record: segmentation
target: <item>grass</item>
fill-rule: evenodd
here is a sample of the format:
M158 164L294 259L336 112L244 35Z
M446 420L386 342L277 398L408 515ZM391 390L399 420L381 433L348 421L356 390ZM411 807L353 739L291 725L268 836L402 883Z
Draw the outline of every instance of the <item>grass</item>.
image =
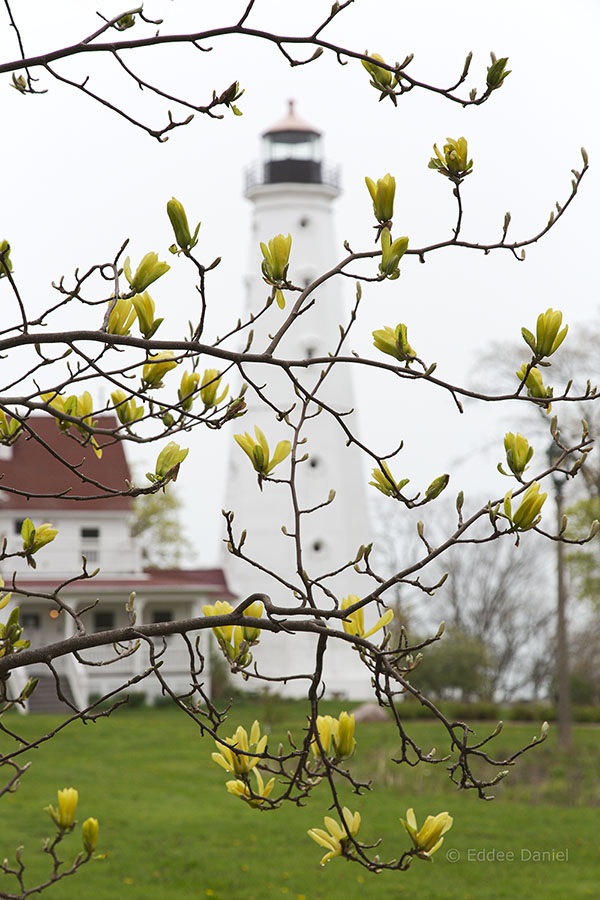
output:
M363 814L362 840L383 839L382 856L396 857L409 841L398 819L413 805L419 822L428 814L448 809L456 820L433 864L415 860L409 872L371 875L339 858L320 869L321 849L305 835L308 828L321 825L328 803L326 792L319 788L305 808L284 807L268 814L250 808L225 792L226 774L211 762L212 741L201 740L193 723L175 710L119 710L111 717L86 726L77 723L28 756L33 763L18 792L5 797L0 826L0 858L13 858L16 846L25 845L25 860L33 876L47 871L40 844L52 829L42 807L56 800L56 789L73 785L80 791L79 821L92 814L100 818L100 850L108 855L45 893L56 900L112 900L116 897L149 900L211 898L215 900L363 900L424 896L431 900L500 900L504 898L597 898L600 843L597 826L600 798L597 771L600 730L596 725L575 728L575 752L565 756L558 751L552 731L546 744L527 755L500 786L494 803L483 803L471 792L457 793L441 766L405 770L384 760L398 750L391 726L378 724L357 725L358 751L353 764L358 777L375 777L374 791L364 797L344 796L350 808ZM233 710L227 735L240 723L249 726L256 716L270 732L272 746L285 739L288 728L300 735L306 713L301 703L244 702ZM496 740L498 750L507 752L530 740L535 728L510 723ZM424 745L443 751L442 735L434 725L419 721L410 724L411 734ZM56 716L34 716L10 723L31 737L56 724ZM68 860L79 848L78 831L66 840ZM489 723L476 728L483 735L491 730ZM14 888L5 877L0 891Z

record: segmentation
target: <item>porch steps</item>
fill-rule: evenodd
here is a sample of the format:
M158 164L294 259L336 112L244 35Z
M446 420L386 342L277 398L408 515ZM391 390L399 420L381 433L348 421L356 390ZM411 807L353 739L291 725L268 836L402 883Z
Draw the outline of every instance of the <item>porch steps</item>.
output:
M59 699L56 692L56 684L54 678L49 675L41 675L35 690L29 699L29 713L64 713L70 709L64 702ZM74 702L69 683L64 675L61 679L61 690L64 695L70 702Z

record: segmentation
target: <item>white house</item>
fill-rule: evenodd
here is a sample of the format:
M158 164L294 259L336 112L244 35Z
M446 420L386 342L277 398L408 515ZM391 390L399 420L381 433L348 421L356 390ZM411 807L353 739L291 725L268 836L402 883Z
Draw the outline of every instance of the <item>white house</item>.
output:
M125 605L131 592L136 591L137 624L144 624L202 616L202 604L232 598L221 569L184 570L144 568L139 542L131 537L132 501L127 497L102 498L94 480L113 489L123 489L131 476L122 443L104 444L102 460L58 430L55 420L48 416L34 416L26 421L31 436L22 435L11 447L0 447L0 537L6 540L6 553L22 550L21 526L26 517L36 526L48 522L60 531L54 540L35 554L36 569L17 557L3 560L1 573L7 590L13 583L31 596L14 595L10 605L19 605L24 634L34 648L61 640L74 632L73 618L58 612L57 605L42 595L52 594L60 584L82 572L82 556L86 557L88 573L99 567L100 571L94 578L72 582L59 593L61 598L77 610L99 602L83 617L88 631L103 631L129 624ZM68 655L55 661L63 692L80 707L87 705L89 698L115 689L148 667L147 653L142 650L108 665L84 666ZM175 690L184 692L190 683L188 653L180 636L169 636L161 671ZM43 664L14 672L14 679L23 685L30 676L40 677L40 683L29 701L30 710L58 708L54 680ZM94 648L81 654L85 659L96 663L116 657L110 646ZM152 696L160 694L160 686L152 676L131 689ZM85 459L81 469L90 481L79 482L63 460L76 464ZM113 416L99 416L98 427L107 428L117 423ZM205 630L201 640L206 649L208 637ZM208 682L208 666L204 678Z

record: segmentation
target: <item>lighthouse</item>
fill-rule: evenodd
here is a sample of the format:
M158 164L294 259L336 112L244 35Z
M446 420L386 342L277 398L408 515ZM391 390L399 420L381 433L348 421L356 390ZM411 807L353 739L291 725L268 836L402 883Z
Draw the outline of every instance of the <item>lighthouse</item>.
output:
M297 468L298 507L307 511L324 503L335 492L335 499L315 512L295 517L289 485L266 483L260 486L246 455L237 445L232 448L228 474L225 508L234 512L234 533L248 532L242 551L259 564L261 569L224 552L222 561L231 590L241 599L255 592L268 593L273 603L287 608L301 606L297 593L304 591L293 534L300 530L302 549L301 568L324 587L313 588L317 606L332 608L331 592L340 600L351 593L363 597L374 585L350 565L339 574L330 575L355 560L359 547L372 541L365 489L367 479L359 451L348 443L339 421L311 402L302 430L304 441L297 456L308 456ZM291 101L287 115L262 135L262 158L247 169L245 194L252 205L250 253L246 281L246 309L242 321L262 313L253 324L252 353L264 353L299 294L285 291L286 307L282 310L275 302L263 313L271 289L262 278L260 245L279 234L292 236L288 281L304 289L339 262L345 252L335 239L333 204L340 192L338 168L324 160L321 133L298 117ZM313 305L298 318L278 345L274 355L287 359L326 358L338 348L341 326L346 327L350 318L351 300L343 301L338 277L320 284L306 299ZM251 678L245 685L249 690L261 690L265 685L286 696L305 696L310 682L297 676L312 673L317 639L312 635L263 632L253 654L259 672L270 677L287 676L289 681L261 682ZM272 365L252 365L247 373L253 384L246 393L247 413L238 423L253 437L255 424L265 433L272 454L279 440L292 440L292 430L256 392L257 386L278 410L291 410L289 420L296 423L301 404L288 377ZM323 675L326 694L360 699L370 696L370 675L347 642L331 640L325 653ZM337 364L318 388L319 400L342 415L344 423L357 435L358 428L350 366ZM293 371L311 393L323 372L323 364ZM287 478L289 458L272 473L274 477ZM349 355L350 349L344 344L342 354Z

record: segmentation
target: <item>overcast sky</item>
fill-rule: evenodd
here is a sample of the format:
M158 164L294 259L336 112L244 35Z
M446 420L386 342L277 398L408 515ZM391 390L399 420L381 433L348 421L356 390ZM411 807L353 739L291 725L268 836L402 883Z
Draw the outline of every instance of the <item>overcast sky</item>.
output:
M413 51L412 76L441 85L457 79L468 51L475 53L466 89L484 86L490 50L509 56L512 75L485 106L468 109L416 90L397 103L379 102L360 63L341 66L327 53L311 66L291 68L274 48L251 39L215 39L211 54L174 47L129 54L126 60L165 88L204 103L237 79L246 92L238 104L245 115L216 121L200 116L162 145L107 110L38 72L45 96L20 96L3 76L3 237L11 241L16 276L32 312L54 302L50 281L110 258L128 236L134 261L154 249L165 259L172 237L164 206L172 194L184 202L192 221L203 220L198 251L202 262L224 257L209 283L210 314L206 337L223 332L241 314L249 245L249 204L243 197L243 169L259 155L259 134L284 114L288 98L295 98L299 115L324 132L326 157L342 165L343 193L336 205L338 246L347 238L355 250L372 246L372 210L363 179L392 173L397 181L395 233L409 235L412 247L448 237L456 216L449 183L426 167L435 142L465 135L475 167L464 185L464 237L476 240L496 240L506 211L512 211L511 237L525 238L543 227L556 200L568 198L572 169L581 167L580 146L588 148L592 166L568 215L520 264L508 253L488 255L452 250L432 255L424 266L413 257L405 261L399 281L367 288L360 325L350 346L371 356L371 330L405 321L411 343L427 362L437 361L440 378L469 382L492 341L515 342L523 324L533 330L537 315L549 307L562 309L570 326L583 326L597 314L599 302L597 262L599 183L595 161L600 158L596 63L600 8L595 1L472 3L463 14L439 0L410 4L356 0L325 34L332 41L397 62ZM512 427L509 412L473 404L459 417L449 397L428 388L394 393L389 382L355 375L361 428L382 455L404 437L405 448L393 470L422 488L438 473L453 470L453 488L498 496L508 487L495 471L505 431ZM232 432L189 439L192 449L178 485L200 564L217 560L227 452L233 445ZM79 40L97 27L96 8L108 16L125 8L112 3L32 0L15 5L28 56ZM110 60L96 56L55 65L68 77L91 75L90 86L157 125L165 120L166 107L129 86ZM196 309L197 295L184 267L171 259L173 270L152 289L159 315L169 312L159 337L180 336ZM147 2L146 14L165 18L164 31L195 30L235 20L244 3ZM329 11L330 2L258 0L251 24L295 34L309 31ZM3 60L18 56L13 33L5 26L0 33ZM137 461L145 472L155 455L143 453ZM147 33L138 25L127 37ZM57 324L73 324L72 313Z

